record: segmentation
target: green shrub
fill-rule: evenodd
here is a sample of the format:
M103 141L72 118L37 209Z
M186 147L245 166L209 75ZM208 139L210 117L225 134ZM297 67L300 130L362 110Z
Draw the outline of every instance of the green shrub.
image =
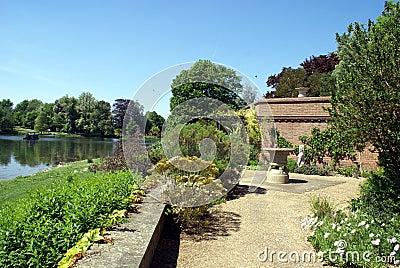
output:
M154 142L150 147L148 153L148 155L152 163L155 164L161 160L162 159L166 157L162 147L162 145L161 141L156 141L158 142Z
M358 199L352 200L351 205L353 211L361 211L367 214L383 220L389 219L396 215L400 215L400 195L398 194L400 191L400 186L398 181L396 178L392 178L385 172L381 170L372 174L361 186L360 196Z
M307 175L311 175L328 176L331 174L332 170L329 166L324 167L320 167L315 165L303 165L294 169L294 173L298 173Z
M90 230L104 226L109 222L108 216L116 209L129 209L132 205L132 201L136 199L136 194L139 188L135 181L140 179L139 175L132 176L129 171L118 171L114 173L97 173L87 177L69 176L64 180L57 181L53 185L39 188L29 194L24 198L14 202L5 204L0 207L0 267L54 267L66 251L75 245L83 235Z
M359 170L357 166L351 166L344 168L339 168L335 171L341 175L348 177L358 177L359 175Z
M289 172L295 172L296 168L298 167L297 163L294 159L288 158L287 161L287 168Z

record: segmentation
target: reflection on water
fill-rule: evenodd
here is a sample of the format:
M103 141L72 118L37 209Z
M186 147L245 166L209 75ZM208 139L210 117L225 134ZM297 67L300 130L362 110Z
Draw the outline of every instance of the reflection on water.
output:
M95 158L104 157L112 154L115 148L115 139L109 139L75 138L45 138L43 137L36 141L27 141L22 139L22 136L0 136L0 179L10 179L19 176L26 176L47 168L58 164L91 158Z

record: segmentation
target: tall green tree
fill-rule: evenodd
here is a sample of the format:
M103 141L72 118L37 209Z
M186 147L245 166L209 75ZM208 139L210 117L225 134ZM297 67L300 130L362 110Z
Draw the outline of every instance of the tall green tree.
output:
M112 123L111 105L108 102L104 101L98 101L95 105L94 110L91 115L91 120L90 134L94 136L110 136L114 134L114 131Z
M146 135L150 132L152 128L157 127L159 132L160 131L162 130L165 119L155 111L151 111L146 113L147 120L146 127ZM153 130L152 132L154 132Z
M315 97L318 96L331 96L336 90L336 84L335 79L332 73L339 61L336 53L331 53L327 55L313 56L307 59L300 64L301 67L294 69L290 67L284 67L280 73L268 77L267 82L267 86L275 89L275 92L266 94L266 97L296 97L298 93L296 89L298 87L307 87L308 89L307 96Z
M49 128L49 119L46 113L46 112L43 107L40 107L37 118L35 119L35 123L34 127L35 131L41 132L41 133Z
M77 130L76 125L76 121L79 117L77 110L77 99L74 97L70 97L67 95L55 101L53 110L54 116L53 120L54 126L56 130L65 132L70 133L76 133Z
M278 97L297 97L298 93L299 92L295 89L298 87L306 86L307 76L306 72L304 69L300 68L294 69L288 68L283 74L275 88L276 90L275 96Z
M350 26L347 33L337 37L340 62L335 72L338 84L338 91L332 99L332 105L331 116L336 127L344 131L353 142L363 149L367 143L371 143L380 153L380 157L390 158L390 162L400 163L400 133L399 129L400 115L400 10L400 3L387 2L383 14L374 22L370 21L367 26L356 23ZM398 172L400 179L400 168Z
M340 62L334 72L337 78L338 90L332 99L332 108L330 112L333 121L333 126L338 129L344 134L348 141L354 144L360 149L365 148L366 144L372 144L379 153L379 163L384 169L384 176L373 175L365 184L361 193L361 204L367 208L369 203L373 205L369 212L374 215L384 213L393 217L393 213L400 213L400 130L399 126L400 116L400 3L386 2L384 11L381 16L377 18L376 22L369 21L367 26L356 23L349 26L347 33L337 37Z
M172 93L172 97L170 101L170 109L172 110L181 103L193 98L206 97L219 100L234 109L238 109L242 107L246 104L241 98L240 95L243 90L243 86L241 83L241 77L233 70L224 66L215 64L208 60L198 60L189 70L183 70L173 81L171 85Z
M27 128L33 129L35 124L35 120L38 115L39 109L43 102L37 99L32 99L34 100L25 100L18 104L16 106L14 110L15 114L14 117L16 124L21 126Z
M144 107L137 101L131 100L133 101L130 101L127 109L125 112L124 119L125 133L126 135L130 135L134 136L137 131L140 131L140 133L145 133L145 126L146 118L144 112Z
M48 127L46 127L52 131L55 131L54 118L54 103L45 103L39 108L42 109L46 116L46 123Z
M5 133L13 131L14 124L13 111L13 103L8 99L3 99L0 103L0 133L3 132Z
M83 92L78 98L77 105L76 107L79 115L79 119L78 119L76 124L78 131L79 132L83 133L86 135L90 135L91 130L91 126L92 114L94 111L96 107L97 101L93 96L92 94L88 92Z
M122 131L124 119L127 110L129 105L130 101L129 99L116 99L113 104L112 107L112 120L114 128L115 134L116 136L120 136L122 135Z

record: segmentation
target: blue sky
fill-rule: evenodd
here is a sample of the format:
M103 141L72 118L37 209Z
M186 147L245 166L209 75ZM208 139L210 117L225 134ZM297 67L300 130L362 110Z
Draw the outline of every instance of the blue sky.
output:
M267 89L265 83L268 76L279 72L283 66L297 67L304 59L314 55L326 54L336 50L335 34L345 32L349 24L356 21L366 23L369 18L374 19L381 14L385 1L375 0L347 0L325 1L318 0L288 1L172 1L88 1L63 0L55 1L44 1L0 0L0 99L9 98L16 104L25 99L37 98L47 102L52 102L65 95L76 96L85 91L90 91L96 98L112 103L117 98L132 98L139 87L149 78L164 69L177 64L207 59L233 67L249 77L264 94Z

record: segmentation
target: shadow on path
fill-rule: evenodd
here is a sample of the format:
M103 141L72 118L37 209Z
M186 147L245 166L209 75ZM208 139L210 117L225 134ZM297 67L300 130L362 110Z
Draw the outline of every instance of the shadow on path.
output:
M207 240L215 240L219 237L224 236L229 236L231 232L235 232L239 231L240 227L240 215L236 213L224 211L220 211L217 209L213 209L205 215L202 221L202 226L188 227L182 230L181 239L195 241L197 242Z
M265 188L259 187L254 191L249 191L249 188L251 188L247 185L236 185L228 194L226 198L228 200L226 201L237 199L243 197L248 194L266 194L266 192L267 192Z

